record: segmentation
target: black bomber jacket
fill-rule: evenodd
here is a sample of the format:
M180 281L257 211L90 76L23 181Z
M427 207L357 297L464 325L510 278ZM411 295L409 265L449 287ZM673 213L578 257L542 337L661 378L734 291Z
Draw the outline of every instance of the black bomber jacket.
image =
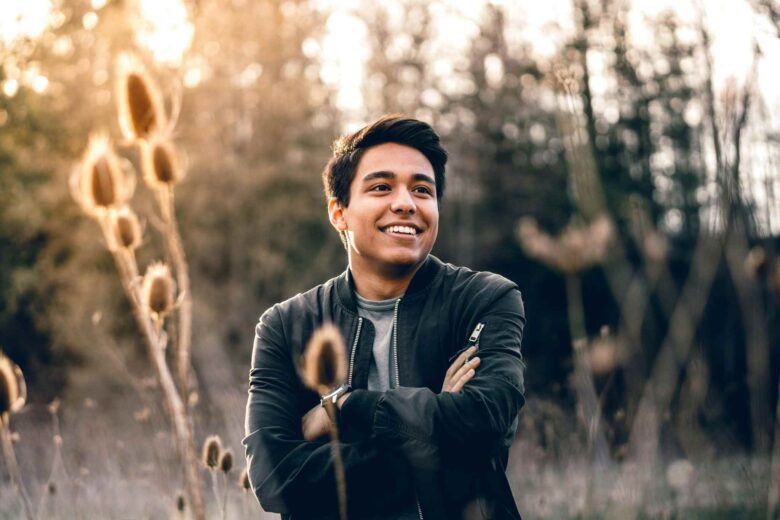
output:
M284 519L338 519L337 496L331 449L326 439L308 443L302 438L301 417L319 402L319 397L301 384L296 367L307 342L317 327L328 321L338 326L347 344L349 359L349 379L354 389L340 412L340 448L345 470L349 519L368 519L390 510L409 497L416 499L419 517L424 520L469 518L520 519L505 473L509 449L516 429L518 413L524 403L523 360L520 347L525 321L522 299L517 285L498 275L453 266L429 255L397 304L394 324L396 331L392 354L397 360L390 391L380 392L366 390L374 337L372 322L358 316L350 271L266 310L257 326L252 358L244 443L251 486L265 511L281 513ZM456 356L474 343L481 361L475 375L459 393L440 393L446 370Z

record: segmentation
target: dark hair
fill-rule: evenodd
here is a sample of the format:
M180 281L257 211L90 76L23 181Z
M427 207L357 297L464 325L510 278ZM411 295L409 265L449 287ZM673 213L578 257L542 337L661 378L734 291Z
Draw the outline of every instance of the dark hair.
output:
M394 114L383 116L354 133L343 136L334 143L332 156L322 173L326 197L335 197L338 202L344 206L348 206L350 187L355 176L360 159L367 149L385 143L395 143L415 148L425 156L434 168L437 201L440 205L443 197L445 181L444 176L448 154L441 145L439 137L430 125L424 122L401 115Z

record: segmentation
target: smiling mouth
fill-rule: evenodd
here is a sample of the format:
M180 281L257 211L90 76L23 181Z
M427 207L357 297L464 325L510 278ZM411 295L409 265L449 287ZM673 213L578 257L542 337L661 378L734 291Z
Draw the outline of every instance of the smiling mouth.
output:
M420 234L421 230L413 226L391 225L380 229L384 232L393 235L399 235L403 236L414 237Z

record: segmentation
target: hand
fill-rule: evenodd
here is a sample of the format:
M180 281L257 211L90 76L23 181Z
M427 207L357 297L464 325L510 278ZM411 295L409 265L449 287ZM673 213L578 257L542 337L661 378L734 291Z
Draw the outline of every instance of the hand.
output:
M310 441L316 440L330 432L330 419L324 407L318 404L306 413L301 420L302 426L302 432L305 440Z
M466 360L477 351L477 347L472 346L462 353L452 364L447 371L442 388L442 392L458 393L467 382L472 379L475 374L475 369L480 365L480 358L476 357L467 361Z

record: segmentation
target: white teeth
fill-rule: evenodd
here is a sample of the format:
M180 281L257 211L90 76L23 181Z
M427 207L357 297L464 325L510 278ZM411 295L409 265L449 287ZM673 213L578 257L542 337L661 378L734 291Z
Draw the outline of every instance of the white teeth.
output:
M417 231L413 227L409 226L390 226L385 229L388 232L392 232L412 235L416 235Z

